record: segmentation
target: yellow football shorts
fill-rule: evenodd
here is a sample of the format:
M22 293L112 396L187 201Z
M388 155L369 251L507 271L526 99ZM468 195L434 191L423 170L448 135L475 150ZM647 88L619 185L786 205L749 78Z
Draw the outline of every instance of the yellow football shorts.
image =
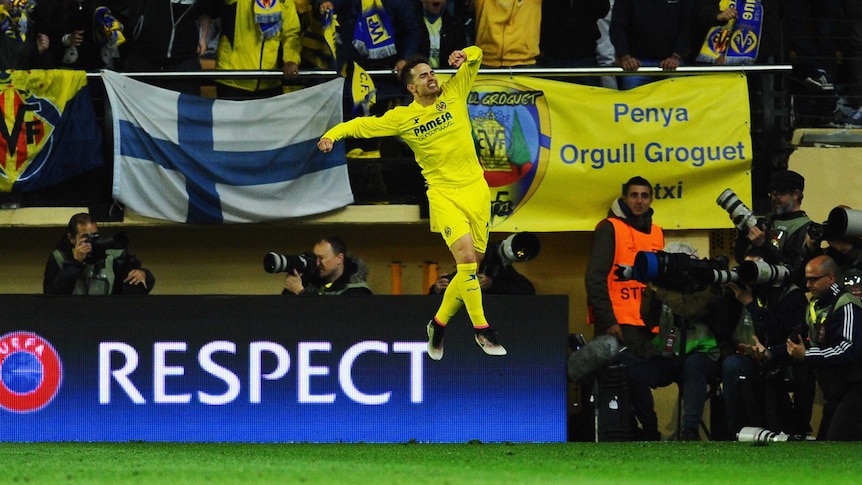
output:
M430 187L427 191L429 202L429 212L432 226L440 232L449 247L460 238L466 234L471 234L476 251L480 253L485 252L489 237L490 205L490 190L485 180L482 178L469 186L456 188L442 187Z

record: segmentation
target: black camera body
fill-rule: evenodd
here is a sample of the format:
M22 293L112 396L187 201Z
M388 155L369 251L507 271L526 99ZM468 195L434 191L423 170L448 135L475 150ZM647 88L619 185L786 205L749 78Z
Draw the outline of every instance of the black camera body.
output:
M820 241L824 239L843 239L852 241L862 237L862 211L854 210L843 206L839 206L829 211L829 218L819 224L815 222L808 224L808 237L816 241Z
M805 345L806 349L810 348L809 334L809 330L807 325L799 324L792 328L788 337L790 340L797 344L803 343Z
M290 272L294 270L301 276L305 276L316 267L316 256L310 252L303 253L296 255L286 255L274 252L270 252L264 256L263 262L264 270L268 273L275 273Z
M91 245L91 251L85 260L86 263L104 260L107 256L106 251L109 249L126 249L128 244L128 238L124 232L120 232L112 236L103 237L98 233L89 233L81 235L81 239Z
M854 210L841 206L831 209L827 220L820 223L811 222L808 226L807 231L808 236L813 240L817 241L833 239L838 239L855 240L862 237L862 211Z
M817 223L812 221L807 228L807 233L808 237L815 241L822 241L826 234L825 228L828 224L828 221L824 221L823 223Z

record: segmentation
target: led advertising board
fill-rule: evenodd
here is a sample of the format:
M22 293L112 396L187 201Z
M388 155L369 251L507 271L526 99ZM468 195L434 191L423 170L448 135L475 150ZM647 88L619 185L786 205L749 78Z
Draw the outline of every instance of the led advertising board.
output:
M501 357L486 356L474 342L472 328L463 309L450 323L444 342L445 355L439 363L428 358L425 326L439 304L439 296L348 296L305 298L269 296L57 297L0 294L0 441L348 442L461 442L470 441L554 442L566 440L566 346L568 307L567 296L485 297L486 316L497 329L509 355Z

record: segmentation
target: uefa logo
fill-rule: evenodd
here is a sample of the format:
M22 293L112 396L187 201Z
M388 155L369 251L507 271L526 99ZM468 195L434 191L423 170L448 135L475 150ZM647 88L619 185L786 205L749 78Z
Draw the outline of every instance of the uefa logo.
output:
M51 344L38 335L28 332L18 331L3 335L0 339L0 407L10 412L23 413L38 411L51 402L58 392L62 379L62 366L58 354Z

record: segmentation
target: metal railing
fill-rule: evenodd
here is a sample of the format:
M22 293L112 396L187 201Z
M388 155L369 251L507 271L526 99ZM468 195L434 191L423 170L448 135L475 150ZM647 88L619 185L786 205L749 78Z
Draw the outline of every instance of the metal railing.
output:
M642 67L636 71L625 71L619 67L571 68L525 67L497 68L480 68L479 75L517 75L543 77L613 76L644 75L666 76L671 75L703 75L732 72L747 73L790 73L794 66L781 64L779 65L722 65L700 66L681 66L673 71L666 71L658 67ZM134 78L149 79L192 78L204 80L227 79L283 79L282 72L277 70L205 70L194 72L120 72L120 74ZM339 75L336 70L300 70L295 78L284 79L286 84L298 83L306 79L330 79ZM394 76L391 70L368 70L370 76ZM456 69L434 69L437 74L454 74ZM102 75L98 72L87 73L88 78L96 78Z

